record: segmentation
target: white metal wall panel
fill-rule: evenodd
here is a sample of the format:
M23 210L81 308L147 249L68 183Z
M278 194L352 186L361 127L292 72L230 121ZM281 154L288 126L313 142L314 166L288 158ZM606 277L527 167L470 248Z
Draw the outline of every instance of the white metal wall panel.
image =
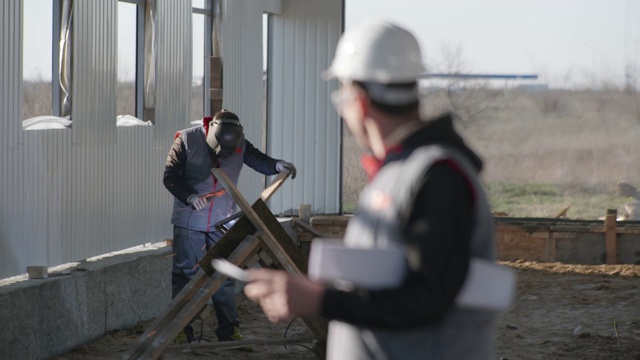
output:
M173 141L175 132L193 126L189 124L191 118L190 109L190 98L192 71L192 8L190 0L159 0L157 4L158 9L157 32L157 56L156 67L157 71L156 84L156 141L163 146L167 154ZM171 136L166 136L168 132Z
M161 183L164 163L176 131L189 126L191 74L191 0L158 0L156 84L155 126L137 127L116 127L117 0L76 0L74 4L72 129L61 130L23 131L21 127L22 99L22 27L21 0L3 0L0 6L0 45L2 49L0 59L0 279L23 273L29 265L53 266L137 245L172 238L170 217L173 198ZM225 106L241 115L249 139L263 150L262 97L262 12L282 8L283 16L275 16L272 38L272 99L269 114L268 154L294 161L301 177L284 186L274 203L281 212L309 202L319 212L336 212L339 207L339 123L336 114L329 108L328 95L332 85L320 81L316 74L327 66L339 35L342 6L340 1L229 0L224 2L223 42ZM241 179L241 188L250 202L256 198L263 184L256 172L245 170Z
M72 129L63 130L25 131L21 129L22 95L21 72L21 0L5 0L0 7L2 56L0 62L1 83L0 106L0 228L0 278L24 273L29 265L52 266L146 243L161 241L171 237L170 214L173 200L162 184L164 162L176 130L187 127L188 119L191 61L191 1L158 1L158 23L159 37L158 56L156 126L116 128L116 32L117 0L94 1L78 0L74 2L74 37Z
M262 23L262 13L271 12L279 9L279 2L259 0L227 0L222 2L222 41L221 52L223 64L223 107L235 112L240 118L243 125L245 136L256 147L265 153L266 147L263 140L264 129L263 118L262 70L263 66ZM250 204L256 200L264 186L264 176L245 166L241 174L238 185L239 189Z
M15 239L21 240L23 236L22 218L23 212L19 204L23 201L24 187L21 180L21 169L18 165L21 155L22 134L20 130L22 87L21 79L22 67L22 48L21 44L22 32L20 25L20 20L22 12L20 0L7 0L1 2L0 27L0 44L2 48L0 55L0 127L0 254L0 275L10 273L15 270L18 264L24 263L27 256L27 248L18 241L11 241Z
M95 145L114 142L116 136L114 123L116 117L115 100L117 53L117 0L97 1L85 1L74 1L73 29L72 35L74 40L73 53L73 75L72 118L76 136L75 142L77 146ZM84 74L92 74L89 76L81 76ZM97 119L106 119L101 121Z
M310 204L314 213L338 213L341 209L340 193L341 175L341 125L338 115L330 105L330 93L337 88L337 81L324 82L319 74L330 65L342 28L343 0L316 1L312 0L283 0L281 14L274 17L269 36L270 42L269 68L268 152L274 156L291 160L297 167L298 177L291 182L292 186L281 189L271 200L270 207L275 213L288 214L296 213L301 204Z

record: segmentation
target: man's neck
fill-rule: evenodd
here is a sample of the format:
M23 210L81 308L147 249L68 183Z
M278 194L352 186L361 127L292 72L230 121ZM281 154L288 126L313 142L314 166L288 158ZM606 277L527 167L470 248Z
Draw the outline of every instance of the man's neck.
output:
M385 137L384 140L385 148L390 148L395 146L399 144L403 141L408 137L426 125L426 124L419 119L415 119L415 120L404 123L398 126Z

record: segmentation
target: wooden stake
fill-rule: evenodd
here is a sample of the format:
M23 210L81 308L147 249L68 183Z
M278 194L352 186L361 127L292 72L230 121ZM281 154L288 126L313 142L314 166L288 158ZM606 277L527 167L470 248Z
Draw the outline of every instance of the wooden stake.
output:
M604 222L605 238L605 242L606 264L617 264L617 236L616 232L617 210L615 209L608 209L606 217Z

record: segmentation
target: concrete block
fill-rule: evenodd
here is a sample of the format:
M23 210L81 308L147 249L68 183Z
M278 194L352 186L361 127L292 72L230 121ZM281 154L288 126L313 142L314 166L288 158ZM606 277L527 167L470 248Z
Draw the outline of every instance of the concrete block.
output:
M28 266L27 269L29 279L44 279L48 277L48 267L44 266Z
M82 263L66 275L36 280L28 280L0 287L0 316L3 324L0 333L0 359L46 359L67 352L73 348L105 335L108 331L130 327L140 322L154 317L169 305L171 298L170 272L171 268L170 248L165 247L155 250L115 256L89 263Z
M131 327L142 321L153 318L171 302L171 258L163 256L146 256L141 258L135 258L115 264L104 270L106 308L106 331ZM159 272L158 269L166 269Z

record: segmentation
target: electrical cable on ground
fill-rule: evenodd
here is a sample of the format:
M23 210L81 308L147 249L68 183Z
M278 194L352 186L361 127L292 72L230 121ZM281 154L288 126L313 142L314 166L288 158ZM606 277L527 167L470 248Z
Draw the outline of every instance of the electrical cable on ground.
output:
M287 338L287 333L289 329L293 323L298 317L298 315L291 320L287 326L283 335L283 338ZM292 344L295 346L299 346L304 348L308 350L313 352L313 350L307 346L300 344ZM287 344L283 344L284 348L287 349L288 349ZM295 335L291 337L295 337Z

